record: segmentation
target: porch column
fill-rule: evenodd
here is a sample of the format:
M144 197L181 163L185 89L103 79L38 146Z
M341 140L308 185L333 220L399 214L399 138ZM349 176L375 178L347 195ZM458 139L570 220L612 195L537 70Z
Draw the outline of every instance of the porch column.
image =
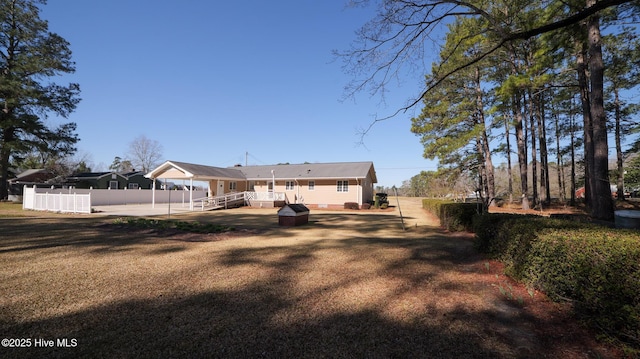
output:
M189 190L190 198L190 210L193 211L194 204L193 201L193 178L190 178L190 192Z
M153 183L152 186L152 208L155 208L155 204L156 180L155 178L152 178Z

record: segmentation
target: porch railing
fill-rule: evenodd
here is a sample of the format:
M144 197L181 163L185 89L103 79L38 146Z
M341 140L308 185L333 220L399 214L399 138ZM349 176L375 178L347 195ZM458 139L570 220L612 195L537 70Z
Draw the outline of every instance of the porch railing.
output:
M235 192L219 196L213 197L205 197L192 200L194 204L194 209L198 209L203 210L206 208L227 208L231 204L235 204L240 201L245 202L245 192Z
M265 201L285 201L285 193L281 192L245 192L246 194L246 200Z
M279 192L236 192L214 197L206 197L198 198L193 200L193 210L202 210L216 208L226 208L232 204L236 204L242 200L245 204L250 201L285 201L286 197L285 193Z

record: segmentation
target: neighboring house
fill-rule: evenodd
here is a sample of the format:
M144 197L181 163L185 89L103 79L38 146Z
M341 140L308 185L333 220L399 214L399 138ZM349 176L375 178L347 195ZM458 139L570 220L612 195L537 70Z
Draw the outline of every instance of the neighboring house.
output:
M138 171L134 171L126 173L108 172L88 172L75 174L66 178L65 185L77 188L90 189L88 188L99 189L153 189L153 180L144 176L144 172Z
M145 176L145 172L137 171L127 173L105 172L91 172L79 173L66 177L57 177L48 170L42 169L31 169L20 173L16 178L9 180L11 194L22 195L22 189L24 185L41 187L48 187L52 185L66 187L73 187L81 189L153 189L153 181Z
M146 175L150 179L158 179L189 180L192 187L192 181L203 181L208 183L208 192L210 197L218 197L229 193L248 192L247 198L252 206L269 207L278 206L287 203L302 203L310 207L332 208L343 208L345 202L365 203L373 201L374 185L377 181L375 170L372 162L353 162L275 165L223 168L172 161L167 161Z
M128 179L124 175L114 172L86 172L84 173L78 173L66 178L66 185L84 189L123 189L128 187Z
M23 189L25 185L30 186L40 186L38 187L50 186L51 185L46 183L56 177L52 172L46 169L29 169L20 173L14 178L8 181L9 185L9 200L16 201L20 201L23 194Z
M124 173L123 176L127 178L127 189L153 189L153 180L149 178L145 177L145 173L141 171L136 171L132 172Z
M575 197L578 198L585 198L586 196L586 188L584 187L579 187L575 192ZM610 185L610 188L612 195L613 198L617 198L617 185ZM629 191L625 191L625 197L630 197L633 195Z
M16 176L17 177L8 181L12 184L42 184L55 177L55 175L50 170L44 169L29 169L22 172Z

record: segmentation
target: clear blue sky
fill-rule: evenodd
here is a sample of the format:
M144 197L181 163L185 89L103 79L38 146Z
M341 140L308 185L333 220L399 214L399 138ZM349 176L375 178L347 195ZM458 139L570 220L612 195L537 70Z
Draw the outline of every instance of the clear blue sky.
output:
M380 186L397 186L422 170L435 170L436 163L423 159L420 139L410 132L412 112L377 124L365 138L365 146L359 145L359 130L368 126L376 115L382 117L392 113L418 92L421 79L407 78L401 85L391 88L385 103L362 92L353 100L342 101L344 86L352 79L341 70L342 63L333 57L332 50L345 50L355 38L354 32L372 16L373 9L345 8L346 0L210 1L182 0L119 0L101 1L71 0L51 1L42 10L41 17L49 21L49 29L70 41L77 72L58 81L80 83L82 102L68 120L49 118L52 125L67 121L77 122L80 139L79 154L88 157L94 170L106 170L116 156L126 157L128 144L141 134L163 145L163 159L224 167L245 162L245 152L249 153L249 165L318 162L374 161Z

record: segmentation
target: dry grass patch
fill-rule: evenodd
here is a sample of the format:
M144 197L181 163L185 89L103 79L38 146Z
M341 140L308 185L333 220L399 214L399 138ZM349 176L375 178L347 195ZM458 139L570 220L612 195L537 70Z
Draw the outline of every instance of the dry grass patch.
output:
M26 212L22 210L22 204L13 202L0 201L0 218L23 217L27 216Z
M3 357L39 356L54 357L355 357L473 357L480 358L613 356L613 351L596 343L580 326L569 320L564 311L548 303L541 294L518 301L503 295L495 285L508 281L496 263L490 263L478 256L468 235L454 235L441 231L423 211L409 202L403 208L410 231L402 232L397 213L360 213L312 211L310 225L292 228L279 228L274 213L244 209L186 215L181 220L208 221L247 230L245 234L216 241L185 241L175 234L108 229L111 219L99 217L69 217L0 219L0 294L0 330L9 338L77 338L76 348L3 348Z

